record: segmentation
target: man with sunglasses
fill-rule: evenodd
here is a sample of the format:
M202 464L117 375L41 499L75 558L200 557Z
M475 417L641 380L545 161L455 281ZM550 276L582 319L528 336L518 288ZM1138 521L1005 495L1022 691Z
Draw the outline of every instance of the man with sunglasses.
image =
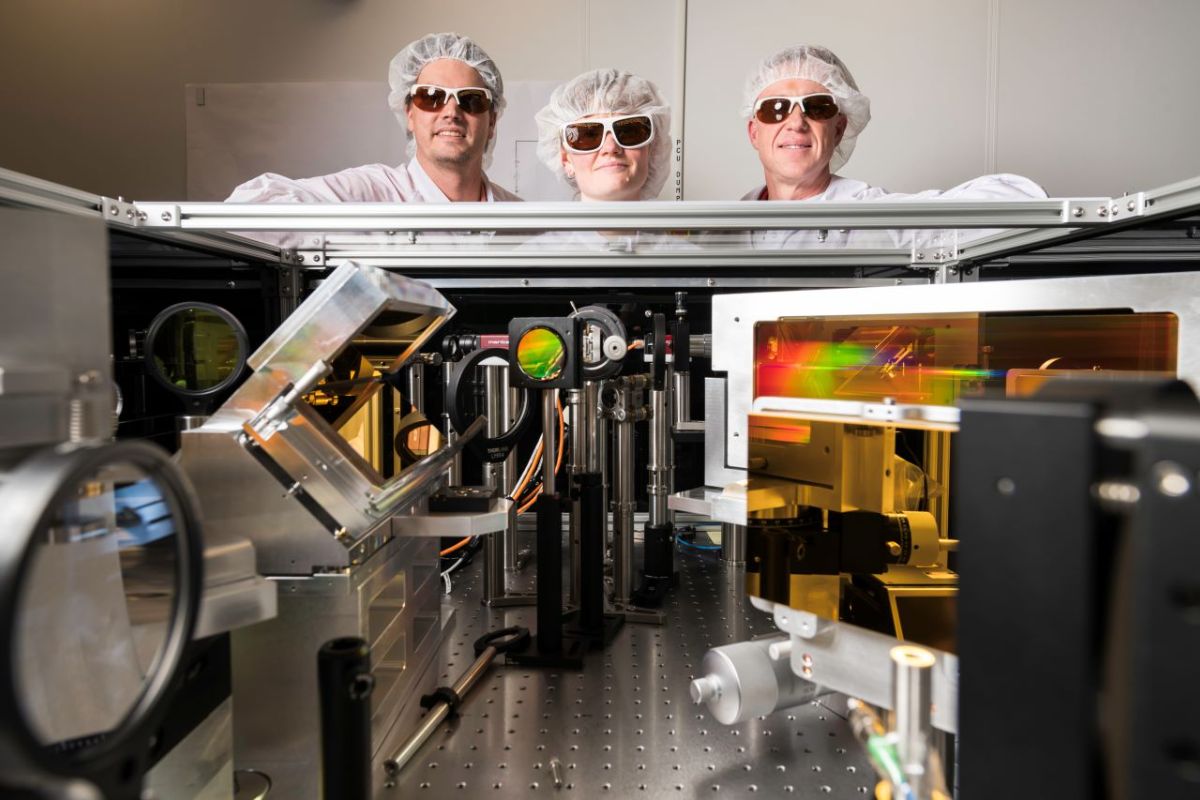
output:
M836 174L853 152L857 138L871 118L869 98L862 94L845 64L832 52L820 46L800 45L781 50L763 60L747 82L744 109L749 139L759 156L764 172L765 183L743 196L742 200L795 200L821 202L941 197L984 200L1044 198L1046 194L1037 184L1024 177L1008 174L981 176L944 192L934 190L912 194L899 194ZM911 231L783 231L757 231L752 238L756 247L839 246L906 246L912 243Z
M389 105L406 129L409 163L396 167L380 164L366 165L315 178L291 179L270 172L237 187L226 202L481 202L521 200L516 195L489 181L483 171L494 139L497 120L504 107L503 83L498 67L482 49L469 38L453 33L429 34L409 44L393 58L389 68Z

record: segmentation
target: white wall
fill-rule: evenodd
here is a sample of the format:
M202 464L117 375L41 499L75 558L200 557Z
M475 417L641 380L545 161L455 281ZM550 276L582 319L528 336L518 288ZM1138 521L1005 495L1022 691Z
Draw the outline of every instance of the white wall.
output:
M746 142L745 123L729 113L741 103L743 77L763 54L793 43L808 42L828 45L848 64L861 88L872 100L872 118L843 174L900 191L950 186L987 172L1015 172L1039 180L1052 195L1120 194L1123 190L1149 188L1200 174L1200 150L1192 142L1199 120L1200 49L1194 41L1200 26L1200 4L1191 0L1149 0L1140 4L1107 0L837 0L759 0L734 4L721 0L690 0L685 144L685 194L690 199L735 198L756 184L755 156Z
M1200 73L1200 51L1192 41L1200 25L1200 4L1191 0L1146 0L1138 5L1106 0L743 0L688 0L685 195L689 199L735 198L759 181L759 171L738 116L743 76L764 53L792 42L821 42L841 54L872 101L874 118L843 173L900 191L950 185L988 171L1016 171L1041 181L1052 194L1109 194L1200 174L1200 157L1188 138L1200 121L1194 84ZM380 81L391 57L404 43L430 30L457 30L476 38L502 66L507 81L563 80L594 66L621 66L655 79L671 100L674 76L676 0L106 0L0 0L0 165L95 192L141 199L177 199L185 196L185 84Z

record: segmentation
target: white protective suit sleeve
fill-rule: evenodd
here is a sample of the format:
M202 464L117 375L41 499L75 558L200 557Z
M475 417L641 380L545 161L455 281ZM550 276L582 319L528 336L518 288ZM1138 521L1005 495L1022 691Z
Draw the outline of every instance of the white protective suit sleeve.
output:
M930 190L914 193L896 193L855 180L835 175L825 192L804 202L909 201L946 200L976 200L987 201L1044 199L1047 195L1044 189L1030 179L1014 174L993 174L972 179L947 190ZM886 248L911 247L915 241L930 242L944 234L949 235L954 231L899 230L761 231L751 236L753 248L769 249L822 247L829 248ZM960 242L995 234L997 230L966 229L955 232ZM763 186L744 195L743 200L758 200L763 194Z
M236 187L225 202L240 203L259 202L282 203L338 202L450 202L415 160L406 165L394 167L383 164L373 164L350 168L332 174L310 178L294 179L273 173L266 173ZM251 238L282 247L295 247L301 242L302 235L293 233L255 232ZM522 199L485 178L488 201L518 201Z
M266 173L236 187L225 202L264 202L293 203L320 202L392 202L429 201L419 193L406 167L397 168L382 164L371 164L351 168L327 175L309 178L294 179L273 173Z

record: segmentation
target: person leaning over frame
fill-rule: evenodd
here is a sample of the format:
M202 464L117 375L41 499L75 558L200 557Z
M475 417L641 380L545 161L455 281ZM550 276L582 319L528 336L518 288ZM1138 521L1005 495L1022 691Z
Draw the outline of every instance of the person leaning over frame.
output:
M535 116L538 127L538 156L551 172L574 189L579 200L585 203L655 199L669 176L671 155L670 110L654 82L623 70L608 68L588 71L555 88L547 104ZM619 252L689 246L681 238L661 234L630 231L586 231L554 231L535 237L528 244L538 247L576 245Z
M455 33L428 34L408 45L393 58L389 67L389 105L406 129L409 163L397 167L381 164L358 166L320 177L293 179L272 173L263 174L235 188L225 202L471 202L514 201L522 199L490 181L483 171L495 139L496 124L505 107L502 76L495 62L473 40Z
M749 201L793 200L816 202L922 199L1022 200L1046 198L1046 192L1030 179L1009 173L978 177L945 191L931 190L912 194L894 193L836 173L852 155L857 139L871 119L869 99L862 93L846 65L831 51L821 46L799 45L783 49L763 59L746 80L743 111L749 140L759 155L765 182L740 198ZM775 230L752 233L752 245L764 248L826 246L906 246L912 243L914 231L856 231ZM986 235L984 231L971 231L970 236Z

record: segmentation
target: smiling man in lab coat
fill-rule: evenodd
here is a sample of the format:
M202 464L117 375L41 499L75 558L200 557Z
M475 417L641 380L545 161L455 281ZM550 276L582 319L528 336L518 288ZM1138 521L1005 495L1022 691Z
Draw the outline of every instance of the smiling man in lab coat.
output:
M237 187L226 202L483 202L520 200L517 196L488 180L483 169L494 140L497 121L504 108L503 83L498 66L473 40L454 33L429 34L409 44L392 59L389 69L389 105L406 129L410 162L397 167L381 164L366 165L315 178L293 179L267 172Z
M857 138L871 119L869 98L862 94L845 64L827 48L800 44L775 53L762 60L747 81L743 109L749 140L759 155L765 183L743 196L743 200L792 200L822 202L918 199L1020 200L1045 198L1045 191L1030 179L1010 174L986 175L944 191L931 190L914 194L896 193L836 174L854 151ZM874 244L905 245L913 241L909 231L798 231L778 230L753 233L755 247L837 246ZM885 236L886 242L871 242Z

